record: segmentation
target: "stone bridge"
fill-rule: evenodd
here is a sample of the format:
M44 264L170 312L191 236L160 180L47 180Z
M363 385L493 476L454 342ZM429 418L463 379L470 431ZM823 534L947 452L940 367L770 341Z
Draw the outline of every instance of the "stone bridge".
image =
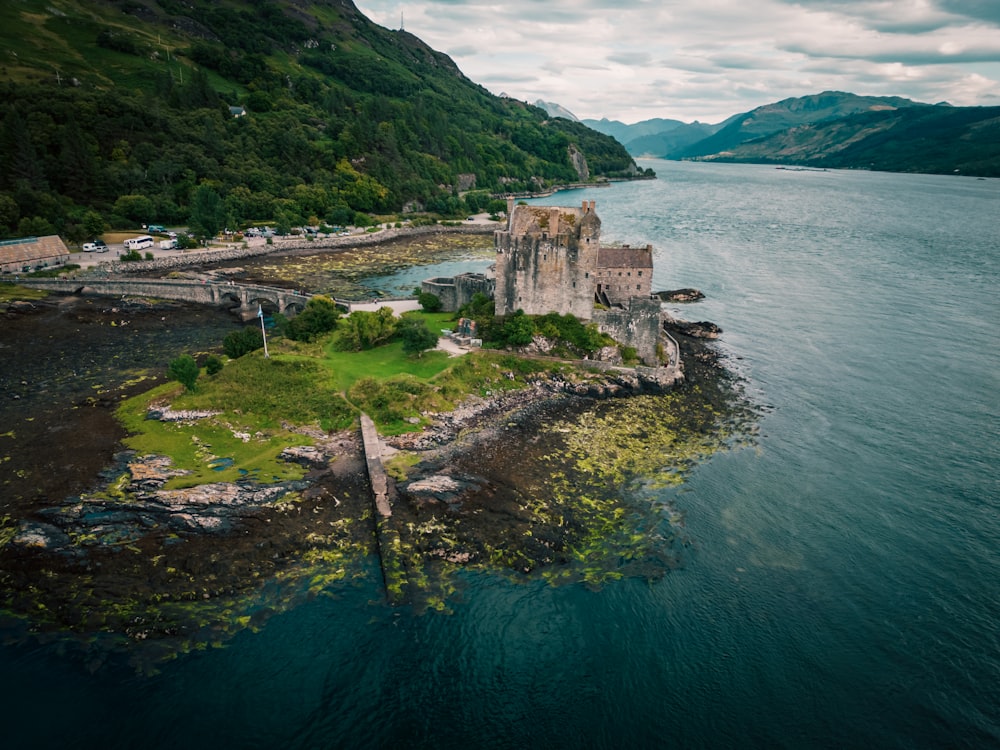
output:
M311 295L299 293L280 288L220 282L164 279L123 278L107 279L41 279L25 278L17 282L24 286L69 294L111 296L134 296L166 299L233 308L245 321L257 315L258 305L269 313L277 312L290 317L303 310Z

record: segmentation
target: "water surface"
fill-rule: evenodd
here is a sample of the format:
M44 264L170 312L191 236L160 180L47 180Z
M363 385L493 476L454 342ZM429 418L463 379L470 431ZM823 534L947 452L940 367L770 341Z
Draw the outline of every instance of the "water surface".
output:
M678 316L715 321L725 330L721 345L759 403L768 406L757 448L723 454L698 467L681 490L662 490L685 514L690 545L682 567L653 584L628 579L593 590L470 576L447 616L386 607L375 575L271 619L260 632L240 634L228 648L183 656L152 677L139 677L125 665L104 665L94 673L53 646L11 646L0 650L6 737L11 746L136 747L529 747L552 748L685 747L985 748L1000 745L1000 447L996 441L1000 353L997 344L1000 180L852 172L794 172L756 166L652 162L660 179L559 194L544 203L570 205L594 198L606 239L655 245L656 289L697 286L709 299L676 309Z

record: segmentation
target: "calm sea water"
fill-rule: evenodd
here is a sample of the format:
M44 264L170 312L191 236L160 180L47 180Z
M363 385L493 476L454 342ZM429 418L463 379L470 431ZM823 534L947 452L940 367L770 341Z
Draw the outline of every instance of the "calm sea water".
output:
M107 667L94 674L48 647L0 649L6 747L475 748L765 747L770 748L983 748L1000 746L1000 377L1000 267L1000 180L854 172L790 172L755 166L652 163L659 180L559 194L544 203L571 205L594 198L606 239L656 246L656 288L699 287L709 299L677 310L681 317L712 320L725 329L721 344L757 402L768 406L758 447L713 457L673 494L694 545L681 568L654 585L625 580L595 592L576 586L515 585L484 576L473 578L451 615L414 615L385 607L377 585L338 592L272 619L260 633L239 635L227 648L181 657L153 678Z

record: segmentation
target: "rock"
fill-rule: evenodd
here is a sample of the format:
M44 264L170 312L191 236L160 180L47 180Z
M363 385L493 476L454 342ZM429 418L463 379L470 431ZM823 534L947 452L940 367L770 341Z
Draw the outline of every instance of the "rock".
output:
M419 478L400 487L400 491L405 493L420 502L441 502L455 507L467 493L479 491L482 487L484 481L480 478L468 476L458 477L446 474L434 474Z
M213 417L222 413L218 411L200 410L179 410L151 408L147 412L146 419L153 419L164 422L172 422L191 421Z
M38 522L22 521L17 532L11 541L11 545L25 549L48 550L57 549L69 545L71 539L65 532L53 525Z
M705 321L699 322L686 322L678 326L679 330L686 335L697 338L710 339L717 339L722 332L721 328L713 323Z
M152 455L132 460L129 464L128 469L132 478L130 487L133 491L148 492L162 487L168 479L177 476L182 476L190 473L189 471L172 468L171 461L167 456Z
M654 293L654 296L658 298L662 301L669 302L681 303L698 301L704 299L705 295L699 290L692 288L685 288L671 291L662 291Z
M673 318L671 316L664 314L663 323L663 327L668 333L672 331L678 333L691 337L707 339L717 339L722 332L721 328L715 324L707 321L691 322Z
M327 463L330 457L322 450L313 446L291 446L286 448L279 454L279 458L287 462L305 465L319 465Z

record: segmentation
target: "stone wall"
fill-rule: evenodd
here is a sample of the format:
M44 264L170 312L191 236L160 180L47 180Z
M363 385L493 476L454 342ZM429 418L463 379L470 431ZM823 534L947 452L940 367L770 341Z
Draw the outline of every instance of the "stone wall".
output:
M503 317L520 310L529 315L540 315L552 312L571 314L582 320L589 320L593 309L593 278L600 241L600 221L594 210L594 201L584 201L581 208L547 207L521 205L511 208L508 227L495 233L496 265L496 314Z
M662 326L660 301L656 299L631 298L626 307L595 311L593 318L600 331L606 333L624 345L634 347L643 363L652 366L658 365L657 354L657 347Z
M453 277L437 277L421 281L421 293L429 293L437 296L441 303L441 307L442 311L449 312L457 311L458 307L457 302L457 293Z
M421 285L421 292L434 294L439 298L442 304L442 310L448 312L455 312L470 301L476 293L481 293L491 298L494 296L495 282L483 274L475 273L467 273L451 277L437 277L423 281Z

